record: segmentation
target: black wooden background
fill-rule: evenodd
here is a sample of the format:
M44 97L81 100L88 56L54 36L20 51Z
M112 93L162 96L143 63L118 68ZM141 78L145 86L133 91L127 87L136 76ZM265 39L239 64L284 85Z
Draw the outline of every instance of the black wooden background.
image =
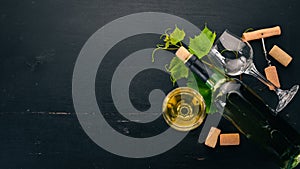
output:
M72 100L72 75L75 62L82 47L89 37L101 27L113 20L132 13L153 11L172 14L184 18L202 28L205 23L219 35L223 30L228 29L232 32L239 35L246 29L251 27L256 29L280 25L282 29L282 36L269 38L266 41L268 51L276 43L295 58L287 68L272 60L273 65L277 66L282 88L288 88L295 84L300 84L299 73L300 58L299 47L299 12L300 4L298 0L235 0L168 0L164 1L160 0L86 0L50 0L46 1L38 0L2 0L0 4L0 169L7 169L103 169L132 168L136 169L147 168L163 169L172 168L199 168L212 169L216 168L233 169L258 168L271 169L278 168L264 153L242 135L240 147L218 147L212 150L196 142L201 128L189 133L183 141L172 149L163 154L153 157L142 159L133 159L121 157L111 154L96 145L85 133L80 125L74 112ZM298 129L300 117L299 112L300 95L298 93L291 104L280 114L293 126ZM126 47L124 53L131 48L143 48L143 42L154 46L159 40L157 35L143 38L136 38ZM263 57L260 41L251 43L259 57L254 58L258 68L263 73L263 68L267 65ZM156 134L160 131L144 130L130 126L122 131L123 124L114 123L115 127L125 134L132 132L141 133L145 132L146 136ZM268 98L277 98L257 81L250 80L248 84ZM236 132L235 128L227 121L222 120L220 126L225 132ZM163 84L171 87L168 76L163 74ZM143 74L154 78L159 72ZM146 83L151 85L150 77ZM98 86L96 90L101 90L102 86ZM137 85L142 80L136 80ZM163 123L162 117L159 122ZM107 85L105 82L100 84Z

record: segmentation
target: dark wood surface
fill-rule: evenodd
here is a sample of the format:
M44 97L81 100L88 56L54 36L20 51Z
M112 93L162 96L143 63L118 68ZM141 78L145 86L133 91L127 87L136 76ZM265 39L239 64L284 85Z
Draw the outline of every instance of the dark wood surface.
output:
M271 61L277 68L283 89L288 88L295 84L300 84L299 34L300 26L298 17L300 4L298 0L251 0L247 1L219 0L192 0L188 1L178 0L124 1L108 0L90 0L86 1L74 0L65 1L53 0L49 1L29 0L1 0L0 9L0 168L7 169L106 169L129 168L135 169L148 168L163 169L174 168L178 169L199 168L212 169L216 168L231 169L259 168L270 169L278 168L257 146L242 136L240 147L219 147L213 150L197 143L200 128L189 133L185 139L172 149L160 155L142 159L133 159L116 156L104 150L95 144L85 133L80 125L73 108L72 95L72 75L75 62L83 45L92 34L110 21L129 14L149 11L169 13L183 18L202 28L205 23L219 35L223 30L227 29L236 34L240 34L246 29L251 27L256 29L278 25L282 27L282 36L269 38L266 42L268 51L275 43L285 49L294 59L288 67L284 67L274 60ZM125 124L126 131L123 123L119 122L114 123L115 119L106 118L123 134L137 134L142 133L146 136L154 135L161 131L146 126L136 127L132 123ZM300 126L299 108L300 98L299 92L291 104L280 114L297 130ZM255 62L261 73L266 65L262 52L260 40L252 43L255 50L261 57L255 58ZM276 98L275 93L267 92L267 88L257 81L249 80L249 85L258 91L266 98ZM121 48L125 52L131 48L143 48L143 39L137 37L127 48ZM224 131L231 132L237 131L231 124L222 119L220 126ZM155 46L159 41L158 36L149 36L145 42L149 46ZM162 84L171 88L172 86L167 75L162 75ZM96 90L101 90L107 83L102 81ZM156 122L164 127L163 118ZM146 75L155 77L155 73ZM142 80L136 80L137 85Z

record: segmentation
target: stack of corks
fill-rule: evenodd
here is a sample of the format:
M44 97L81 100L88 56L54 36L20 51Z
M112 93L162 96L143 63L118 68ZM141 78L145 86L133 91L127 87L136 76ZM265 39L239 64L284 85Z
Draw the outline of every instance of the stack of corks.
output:
M259 39L263 39L262 40L264 44L263 38L267 38L272 36L281 35L281 30L280 26L274 26L276 27L262 29L249 32L243 33L242 39L245 41L250 41ZM274 45L270 51L267 53L271 56L277 61L283 65L283 66L287 67L292 60L292 57L279 47L276 45ZM269 65L269 66L265 68L265 72L267 79L273 83L276 87L280 88L280 84L276 68L277 67L273 66ZM275 89L271 86L269 86L270 90L274 90Z

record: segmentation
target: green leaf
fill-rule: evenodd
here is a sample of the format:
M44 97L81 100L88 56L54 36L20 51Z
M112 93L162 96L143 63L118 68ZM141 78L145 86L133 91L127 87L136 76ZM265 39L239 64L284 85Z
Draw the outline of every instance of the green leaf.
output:
M205 101L206 105L206 112L209 113L211 102L212 95L212 91L210 89L203 81L199 79L197 75L195 75L191 72L190 71L187 80L187 87L193 88L194 89L198 91L203 97Z
M206 25L199 35L195 36L194 38L190 38L189 51L193 54L195 55L200 59L204 56L208 54L213 44L216 37L216 33L211 31L211 30L207 28L207 26Z
M174 30L170 35L170 41L172 45L175 45L179 42L183 40L185 36L185 32L177 27L176 25Z
M173 57L173 58L170 63L169 68L166 70L170 72L173 83L182 78L187 78L188 76L188 74L189 70L181 60L177 57Z
M155 52L159 50L176 50L182 45L181 42L184 38L185 37L185 33L184 31L180 29L175 25L175 28L171 34L170 34L167 32L171 29L170 28L166 29L164 34L161 35L160 39L164 38L163 40L164 44L159 44L155 47L157 48L153 50L152 55L152 62L154 62L154 60ZM180 42L180 46L179 46L176 44Z

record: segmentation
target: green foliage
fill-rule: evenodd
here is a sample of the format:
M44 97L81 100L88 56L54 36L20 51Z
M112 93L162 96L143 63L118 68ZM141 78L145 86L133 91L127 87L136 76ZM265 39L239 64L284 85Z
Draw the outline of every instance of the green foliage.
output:
M213 32L209 30L207 26L206 25L199 35L195 36L194 38L190 38L189 50L190 52L191 53L195 55L200 59L204 56L208 54L213 44L216 37L216 33Z
M183 40L185 36L185 32L182 30L180 30L176 25L174 30L170 35L170 43L173 45L175 45Z
M177 50L181 45L182 47L182 42L181 42L184 38L185 37L185 33L183 29L182 30L175 26L175 28L173 32L169 34L168 32L170 29L171 28L166 29L165 33L160 37L162 39L164 36L164 44L160 44L156 45L156 49L152 52L152 62L154 62L154 56L156 51L159 50Z
M166 66L166 70L170 73L171 77L171 81L175 84L179 80L184 78L187 79L186 85L200 92L205 99L206 105L206 112L209 112L211 102L212 92L206 84L191 72L179 58L175 57L171 61L169 65ZM188 47L190 52L195 55L200 59L204 56L208 54L213 44L216 37L216 34L210 30L206 25L201 33L193 38L190 38L190 42ZM162 39L164 36L164 44L158 44L156 49L152 52L152 60L154 63L154 55L157 50L176 50L182 46L182 42L186 35L183 29L179 29L176 25L174 31L170 33L167 32L171 29L167 29L161 37Z
M173 59L172 59L168 68L167 71L170 72L171 76L171 81L172 79L173 84L178 80L184 78L188 78L189 74L189 70L181 60L177 57L173 57Z

